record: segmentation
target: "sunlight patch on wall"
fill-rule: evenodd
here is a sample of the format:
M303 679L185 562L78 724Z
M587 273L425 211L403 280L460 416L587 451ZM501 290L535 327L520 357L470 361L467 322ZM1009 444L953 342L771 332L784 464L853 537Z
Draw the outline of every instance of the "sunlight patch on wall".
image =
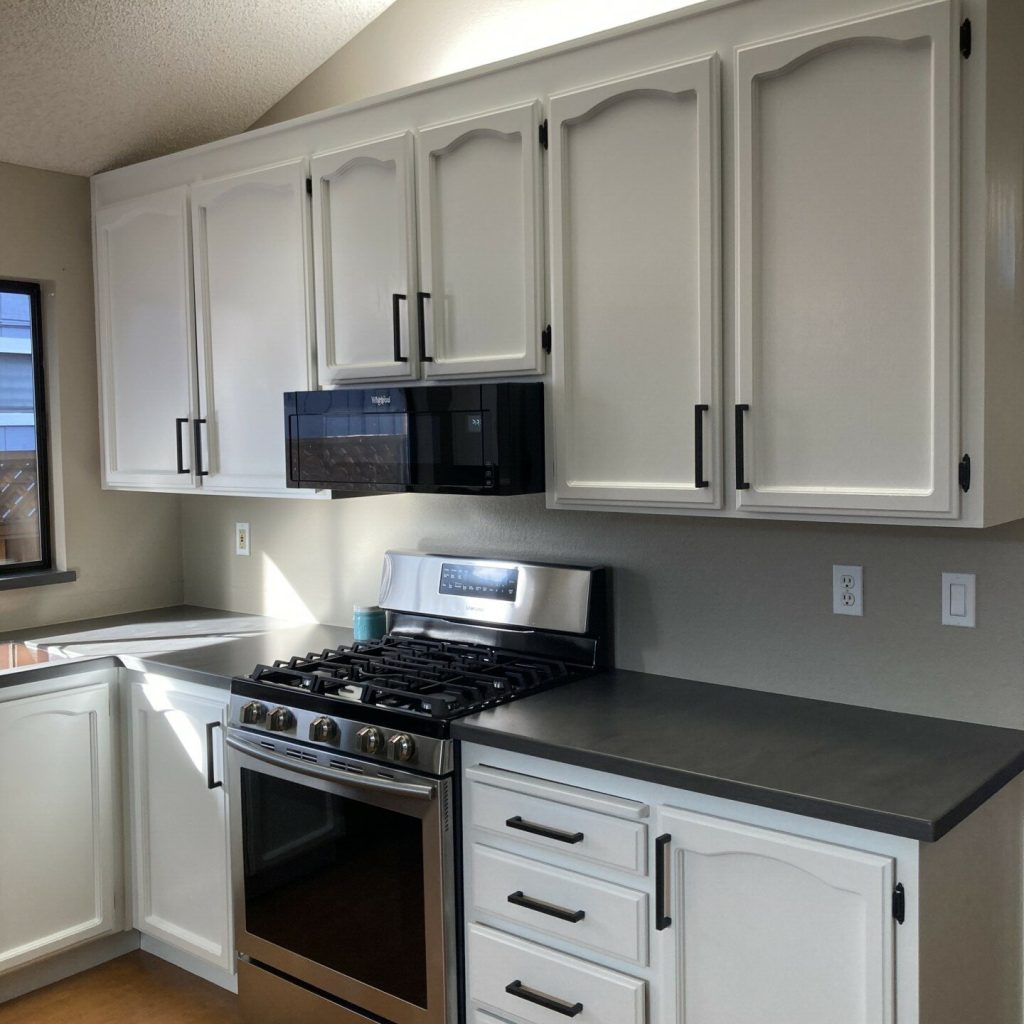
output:
M262 583L263 597L262 608L265 615L301 623L314 623L318 621L298 592L272 558L264 553L262 557Z

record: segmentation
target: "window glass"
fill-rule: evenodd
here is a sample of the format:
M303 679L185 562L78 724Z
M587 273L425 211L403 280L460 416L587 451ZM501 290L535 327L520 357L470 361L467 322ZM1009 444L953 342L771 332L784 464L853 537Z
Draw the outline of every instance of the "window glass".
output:
M40 341L40 292L36 284L0 280L0 575L24 570L50 567L48 507L47 452L42 380L43 369Z

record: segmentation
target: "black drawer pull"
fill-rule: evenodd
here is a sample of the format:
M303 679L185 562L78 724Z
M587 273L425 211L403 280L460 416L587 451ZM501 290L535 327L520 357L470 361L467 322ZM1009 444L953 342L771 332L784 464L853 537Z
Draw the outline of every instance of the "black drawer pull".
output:
M417 293L417 309L418 331L419 357L421 362L434 362L433 357L427 355L426 350L426 328L425 309L424 304L426 300L431 298L431 293L421 291Z
M583 1004L579 1002L573 1004L541 993L524 986L520 980L515 980L505 987L505 991L511 995L568 1017L574 1017L583 1011Z
M408 357L401 355L401 332L400 303L408 297L404 294L398 293L393 293L392 298L393 332L393 357L395 362L408 362Z
M735 486L737 490L743 490L750 489L750 483L746 478L745 465L744 414L750 410L749 404L737 404L735 408Z
M586 916L583 910L572 911L552 904L525 896L522 891L516 891L507 897L508 902L517 906L575 924L583 920Z
M655 842L656 872L656 887L655 904L656 922L655 926L658 931L665 930L673 923L666 904L667 891L666 880L666 853L669 849L672 837L669 833L658 837Z
M525 821L522 817L517 815L506 820L505 825L509 828L525 832L569 844L576 844L584 841L584 834L580 832L571 833Z
M710 486L704 475L704 414L709 411L709 404L696 404L695 408L694 432L695 444L695 488L706 488Z
M209 475L209 472L203 469L202 452L202 440L201 425L208 423L205 418L194 419L193 424L195 451L195 476L202 477Z
M188 423L188 417L184 418L176 418L176 470L179 475L183 474L187 474L192 471L184 467L183 462L183 440L181 430L181 426Z
M207 784L207 788L211 790L223 786L223 782L215 780L214 775L214 747L213 732L215 728L224 728L220 721L206 723L206 742L207 762L206 766Z

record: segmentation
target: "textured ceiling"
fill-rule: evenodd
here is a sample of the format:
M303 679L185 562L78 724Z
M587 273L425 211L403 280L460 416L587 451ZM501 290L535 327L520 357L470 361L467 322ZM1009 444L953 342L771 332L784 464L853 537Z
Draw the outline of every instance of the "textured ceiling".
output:
M152 157L241 132L386 8L393 0L0 0L0 161L85 175Z

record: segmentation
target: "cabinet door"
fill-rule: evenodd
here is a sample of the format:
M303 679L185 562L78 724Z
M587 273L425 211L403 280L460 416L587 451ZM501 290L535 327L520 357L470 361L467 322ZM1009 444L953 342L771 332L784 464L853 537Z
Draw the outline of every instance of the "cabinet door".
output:
M191 421L195 414L195 347L190 235L187 188L181 187L97 210L95 224L97 312L103 442L103 483L110 487L132 487L151 490L180 490L194 488Z
M115 899L120 834L115 813L111 699L107 682L55 693L10 699L0 704L0 803L5 827L0 828L0 973L118 930Z
M226 798L223 786L223 734L228 692L186 685L161 677L149 676L131 685L132 848L135 877L134 926L141 931L227 970L233 968L231 910L228 860L229 843Z
M894 865L890 858L663 807L659 812L659 831L671 837L666 851L670 925L654 933L656 942L670 945L669 974L664 983L676 1024L887 1024L894 1020L894 922L891 911Z
M422 282L421 358L427 376L447 376L536 372L542 369L543 266L541 157L539 139L541 107L535 103L422 130L419 134L417 158Z
M954 516L959 511L955 475L958 439L957 250L956 244L958 60L952 44L956 10L951 0L941 1L736 51L738 210L737 407L737 504L742 509Z
M201 439L208 462L202 484L204 490L286 495L283 393L312 387L308 279L308 203L304 160L297 160L196 185L192 190L201 415L206 422Z
M553 497L556 504L666 507L719 506L721 497L719 429L720 315L719 232L719 61L714 56L558 96L551 99L551 229L554 259L552 392L554 439Z
M314 259L319 378L321 383L414 377L419 364L414 326L416 269L412 134L405 134L315 157L312 162Z

